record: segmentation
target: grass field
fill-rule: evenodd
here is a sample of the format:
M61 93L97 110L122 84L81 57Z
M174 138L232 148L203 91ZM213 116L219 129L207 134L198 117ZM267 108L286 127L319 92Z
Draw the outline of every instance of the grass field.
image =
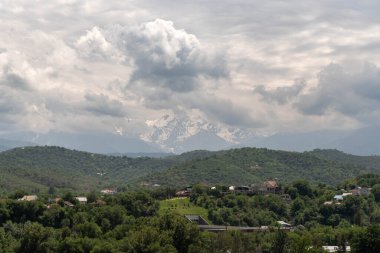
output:
M209 222L207 209L197 206L193 204L189 201L189 198L175 198L171 199L160 201L160 213L164 213L166 211L171 211L176 212L182 215L189 214L196 214L200 215Z

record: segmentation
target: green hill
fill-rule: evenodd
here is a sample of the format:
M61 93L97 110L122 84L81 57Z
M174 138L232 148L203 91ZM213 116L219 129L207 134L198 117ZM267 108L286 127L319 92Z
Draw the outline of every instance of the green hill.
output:
M316 149L308 153L318 157L330 160L348 164L356 165L367 169L370 170L380 171L380 156L360 156L348 154L345 153L335 149L327 150Z
M311 153L304 153L277 151L265 149L247 148L212 153L214 154L205 158L193 160L177 165L167 170L154 173L144 178L147 181L165 185L177 186L197 183L202 182L208 184L246 184L259 183L268 178L276 178L281 182L289 182L298 179L305 179L314 182L334 185L345 179L353 177L362 173L377 171L372 168L365 169L357 164L351 163L344 163L323 157L317 156Z
M140 177L158 170L164 169L171 166L176 162L172 159L149 158L145 157L132 159L124 156L109 156L76 151L58 147L46 147L33 147L19 148L0 153L0 191L4 192L19 189L33 190L34 191L45 190L50 186L62 189L67 189L79 191L87 191L104 187L113 186L124 186L136 182Z
M376 157L360 157L344 154L334 155L335 151L299 153L252 148L246 148L215 152L205 151L196 151L185 153L181 155L162 158L131 158L124 156L109 156L77 151L58 147L36 147L18 148L0 153L0 193L22 189L32 192L47 191L50 185L60 190L87 191L110 187L136 186L142 183L157 183L161 185L182 187L186 185L202 182L212 184L247 184L258 183L268 178L277 178L281 182L288 182L298 179L305 179L315 182L330 184L336 184L345 179L353 177L365 172L378 172L375 162L372 162L373 166L367 166L364 162L368 159L380 159ZM346 155L351 159L344 159ZM338 159L341 155L344 158Z

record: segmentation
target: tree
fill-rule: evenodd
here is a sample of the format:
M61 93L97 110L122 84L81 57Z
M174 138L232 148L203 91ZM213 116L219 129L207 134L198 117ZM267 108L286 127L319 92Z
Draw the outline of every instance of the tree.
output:
M90 191L92 192L88 193L86 197L87 197L87 199L88 203L92 203L96 202L97 198L97 195L95 191Z
M0 252L5 253L10 253L15 251L16 244L16 240L10 234L5 232L3 228L0 228Z
M160 230L168 231L169 235L173 238L173 243L178 252L188 252L188 250L190 245L197 242L199 237L199 231L195 225L187 221L182 217L177 216L179 215L170 214L166 214L161 217L159 222Z
M273 253L285 253L286 251L288 239L287 233L282 230L278 229L275 234L274 241L273 239L272 247Z
M377 203L378 201L380 204L380 184L375 184L377 185L374 185L371 191L371 192L374 196Z
M307 196L311 197L313 194L313 192L308 181L304 180L298 180L293 183L293 187L297 189L298 194L302 195L303 196Z
M37 223L33 223L27 222L24 226L21 239L19 249L18 247L17 252L24 253L36 253L55 252L58 245L54 240L54 238L51 238L54 234L52 229L48 228L45 228L41 225Z
M96 223L92 222L87 222L83 224L79 224L74 227L74 230L78 232L82 237L94 238L98 238L102 233L101 229Z
M351 244L352 244L353 252L356 253L375 253L379 252L380 246L380 225L372 225L362 231L357 233L354 237Z
M53 195L56 194L57 191L55 187L53 186L49 186L48 193L49 195Z

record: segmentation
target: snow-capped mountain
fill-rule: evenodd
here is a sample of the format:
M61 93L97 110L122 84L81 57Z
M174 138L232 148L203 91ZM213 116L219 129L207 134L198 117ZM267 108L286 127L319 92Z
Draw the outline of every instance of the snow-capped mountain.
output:
M161 118L154 120L147 120L146 123L150 130L149 132L140 135L140 138L149 143L154 143L160 146L163 150L171 152L178 153L198 149L218 150L229 147L229 146L241 143L242 140L254 136L254 132L223 126L219 124L212 124L199 116L185 117L177 117L170 115L166 115Z

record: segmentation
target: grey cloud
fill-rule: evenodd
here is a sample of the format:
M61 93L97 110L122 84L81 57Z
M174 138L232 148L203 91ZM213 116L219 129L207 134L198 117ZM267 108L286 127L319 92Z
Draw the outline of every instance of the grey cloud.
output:
M297 80L296 83L291 86L283 87L279 87L273 90L270 90L266 88L266 87L262 85L255 87L254 92L260 94L263 100L267 102L276 102L280 104L285 104L290 102L294 99L298 97L298 96L302 91L305 88L306 84L304 80Z
M82 36L76 41L75 46L80 56L89 60L94 61L118 60L122 60L123 57L111 43L111 42L107 40L104 34L103 30L97 27L93 27L91 30L87 31L85 35Z
M252 118L251 111L243 107L237 106L233 104L230 100L220 99L212 99L208 101L197 105L211 118L213 118L225 124L232 126L236 126L252 128L259 128L265 126L264 122Z
M237 105L231 100L217 97L211 94L200 94L196 93L191 96L187 96L181 97L181 101L183 101L183 107L191 109L197 109L203 112L208 118L221 122L230 126L237 126L251 128L259 128L265 125L264 121L256 119L252 116L254 110L249 109L245 107Z
M380 111L380 70L375 65L367 63L362 64L352 63L346 66L335 64L331 64L319 73L319 81L317 87L307 94L300 96L299 100L294 106L301 112L308 115L322 115L330 111L335 111L358 119L363 117L367 114L371 113L375 111Z
M122 103L121 102L110 98L106 95L102 94L86 94L85 96L86 102L85 109L90 112L99 115L105 115L115 117L124 117L128 114L127 113Z
M86 115L98 122L101 116L123 117L126 113L120 101L111 99L112 91L101 90L107 81L117 76L131 83L123 86L132 97L139 112L149 109L181 111L195 108L201 110L211 118L230 124L255 126L262 123L252 117L253 112L244 108L259 106L268 106L267 113L279 118L291 120L294 113L289 107L273 112L280 107L264 104L245 105L236 95L250 87L251 83L264 83L277 84L300 77L308 79L328 61L339 61L343 58L356 57L374 62L379 50L378 36L380 19L379 11L380 2L374 0L358 2L354 0L340 1L294 0L291 4L284 0L253 1L243 0L176 1L164 0L115 1L111 0L87 1L50 1L43 4L35 0L25 1L13 0L0 8L2 41L0 45L0 61L6 62L2 48L6 48L20 59L14 61L18 72L3 75L0 87L18 93L10 100L3 99L0 106L4 113L11 112L20 117L27 117L23 103L45 105L52 118ZM257 87L255 92L264 102L283 105L290 104L303 115L322 115L338 113L358 118L379 110L378 68L364 67L351 71L342 66L338 67L331 66L321 73L317 87L309 92L297 83L293 86L271 89L267 86ZM62 69L59 64L61 60L53 59L50 54L42 55L40 48L49 47L51 43L42 43L37 40L32 46L25 43L38 31L48 34L65 44L75 47L81 59L76 59L77 70ZM235 95L230 101L220 98L228 96L228 88L219 89L221 97L205 96L206 90L202 87L214 84L218 78L229 77L233 75L229 86ZM85 97L78 92L73 84L81 91L94 81L99 80L94 90L104 95L90 93ZM54 81L44 72L49 67L56 68L60 75ZM45 91L50 87L56 87L63 92L60 96L53 96ZM24 61L39 72L28 71L23 72L21 67ZM31 85L36 89L29 92L21 92ZM159 16L174 22L161 20L151 21ZM130 80L130 61L134 63ZM231 47L221 52L218 47ZM23 79L24 73L31 79ZM280 124L271 128L282 128ZM96 25L86 33L82 32ZM72 99L60 99L64 96ZM121 25L106 26L117 23ZM216 53L210 53L215 48Z
M0 81L0 84L3 85L7 86L11 88L28 91L31 90L31 86L30 86L29 82L20 76L16 74L12 73L6 73Z
M26 109L23 99L21 99L11 91L7 91L3 89L0 89L0 115L2 123L16 123L23 113L25 113Z
M254 111L252 110L237 104L233 101L228 99L218 97L212 94L197 90L185 93L176 93L170 90L159 88L161 89L152 89L146 90L147 92L144 97L144 104L149 108L158 110L165 109L173 111L177 115L185 115L190 111L194 109L198 110L205 114L208 119L222 123L231 126L238 126L250 128L261 127L265 125L264 121L253 117Z
M185 30L176 29L171 21L157 19L154 21L144 23L138 26L126 27L118 25L112 26L101 30L94 28L78 40L77 44L80 51L95 58L104 58L107 54L111 52L115 54L116 50L124 56L126 60L132 59L135 66L135 70L132 75L130 84L141 84L145 86L157 86L169 89L176 92L189 92L199 87L199 77L204 76L211 78L220 78L228 76L225 60L222 55L214 55L209 53L201 44L195 35L187 33Z
M143 100L144 105L148 107L149 108L158 110L161 109L170 109L175 110L183 103L181 100L180 96L173 94L173 91L167 89L159 88L152 88L150 89L144 89Z

